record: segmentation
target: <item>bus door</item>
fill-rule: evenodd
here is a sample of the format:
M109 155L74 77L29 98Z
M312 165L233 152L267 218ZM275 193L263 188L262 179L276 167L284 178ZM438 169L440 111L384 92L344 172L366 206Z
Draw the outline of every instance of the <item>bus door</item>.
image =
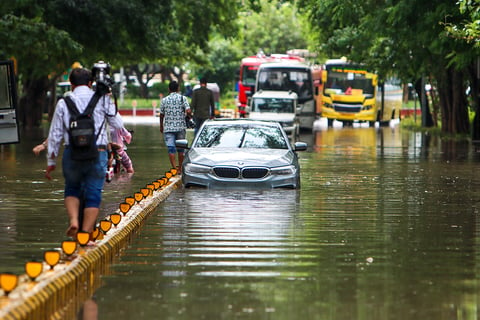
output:
M0 144L20 143L17 113L17 97L14 73L14 66L13 61L0 61Z

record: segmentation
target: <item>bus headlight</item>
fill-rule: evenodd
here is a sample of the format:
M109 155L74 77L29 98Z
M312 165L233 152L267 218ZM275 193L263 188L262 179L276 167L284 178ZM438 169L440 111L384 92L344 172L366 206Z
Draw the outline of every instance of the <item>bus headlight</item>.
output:
M372 109L373 107L373 105L366 105L362 107L362 111L367 111Z

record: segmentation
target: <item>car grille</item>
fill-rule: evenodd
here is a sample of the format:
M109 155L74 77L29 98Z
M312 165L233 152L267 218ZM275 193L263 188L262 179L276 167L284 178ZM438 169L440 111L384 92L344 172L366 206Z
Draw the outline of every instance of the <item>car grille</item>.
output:
M235 167L215 167L213 170L216 176L223 178L234 178L255 179L259 179L264 177L268 175L269 171L267 168L256 168L258 167L240 169Z
M244 168L242 171L242 177L246 179L256 179L265 177L268 173L268 169L264 168Z
M213 170L216 176L217 175L218 177L227 178L238 178L240 175L240 171L238 168L230 167L215 167Z

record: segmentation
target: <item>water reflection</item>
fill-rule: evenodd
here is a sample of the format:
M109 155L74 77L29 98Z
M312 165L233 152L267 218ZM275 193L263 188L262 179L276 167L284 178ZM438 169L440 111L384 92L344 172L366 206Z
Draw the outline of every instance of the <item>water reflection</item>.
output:
M149 218L137 237L112 268L113 274L104 277L105 285L96 292L99 319L300 319L399 319L478 319L478 274L480 227L478 222L480 177L477 173L479 156L475 148L465 143L444 142L433 136L402 131L394 126L383 128L331 128L304 135L298 140L309 142L310 152L299 153L302 170L302 188L298 190L233 190L177 189ZM2 265L23 264L38 247L50 247L65 230L61 180L49 184L33 176L40 175L45 163L42 158L40 167L34 161L27 171L2 167L0 191L4 207L0 207L0 257ZM157 143L157 127L137 129L141 143L128 149L138 168L132 180L113 182L106 190L106 206L117 206L124 196L152 179L152 172L164 173L168 166L165 148ZM14 157L17 167L31 161L30 148L19 146Z
M476 220L478 198L474 186L480 183L474 172L476 167L475 153L460 144L449 147L432 137L401 132L395 127L381 128L335 128L300 137L302 141L310 139L313 152L301 154L302 187L300 191L282 190L264 191L178 190L161 206L140 237L115 268L117 276L108 277L106 286L99 291L101 315L106 317L131 316L135 310L148 318L160 311L165 318L179 319L202 318L229 319L235 318L262 319L475 319L477 315ZM126 303L114 312L108 312L114 306L108 295L126 287L131 288L122 296ZM149 301L140 310L136 305L141 301Z
M243 192L227 192L193 191L185 192L184 200L189 214L188 219L188 231L190 252L189 256L193 261L188 265L198 270L193 273L198 276L236 276L240 277L271 276L280 276L280 272L270 270L281 264L282 253L285 249L283 245L287 238L293 222L298 199L298 192L290 190ZM262 270L265 266L268 270Z
M65 237L65 231L68 225L67 217L63 201L63 191L64 187L61 166L53 173L53 178L50 182L43 177L46 166L45 154L36 157L32 152L32 148L43 140L46 134L44 128L21 133L21 144L5 145L0 146L0 263L3 271L8 271L20 274L24 272L24 262L31 259L42 259L44 250L58 248ZM170 168L166 149L158 131L158 126L133 125L127 124L127 128L134 129L134 142L129 147L129 153L134 161L141 169L132 177L127 174L121 174L115 177L111 183L105 184L101 212L103 216L118 208L118 204L122 202L125 196L131 195L153 179L158 178Z

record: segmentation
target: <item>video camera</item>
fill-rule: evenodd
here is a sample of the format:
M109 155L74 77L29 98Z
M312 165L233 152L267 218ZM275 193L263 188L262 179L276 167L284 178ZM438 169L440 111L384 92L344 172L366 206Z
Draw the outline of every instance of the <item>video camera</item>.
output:
M111 92L114 82L109 75L110 71L110 65L101 60L93 65L92 72L93 77L96 83L96 91L103 95Z

